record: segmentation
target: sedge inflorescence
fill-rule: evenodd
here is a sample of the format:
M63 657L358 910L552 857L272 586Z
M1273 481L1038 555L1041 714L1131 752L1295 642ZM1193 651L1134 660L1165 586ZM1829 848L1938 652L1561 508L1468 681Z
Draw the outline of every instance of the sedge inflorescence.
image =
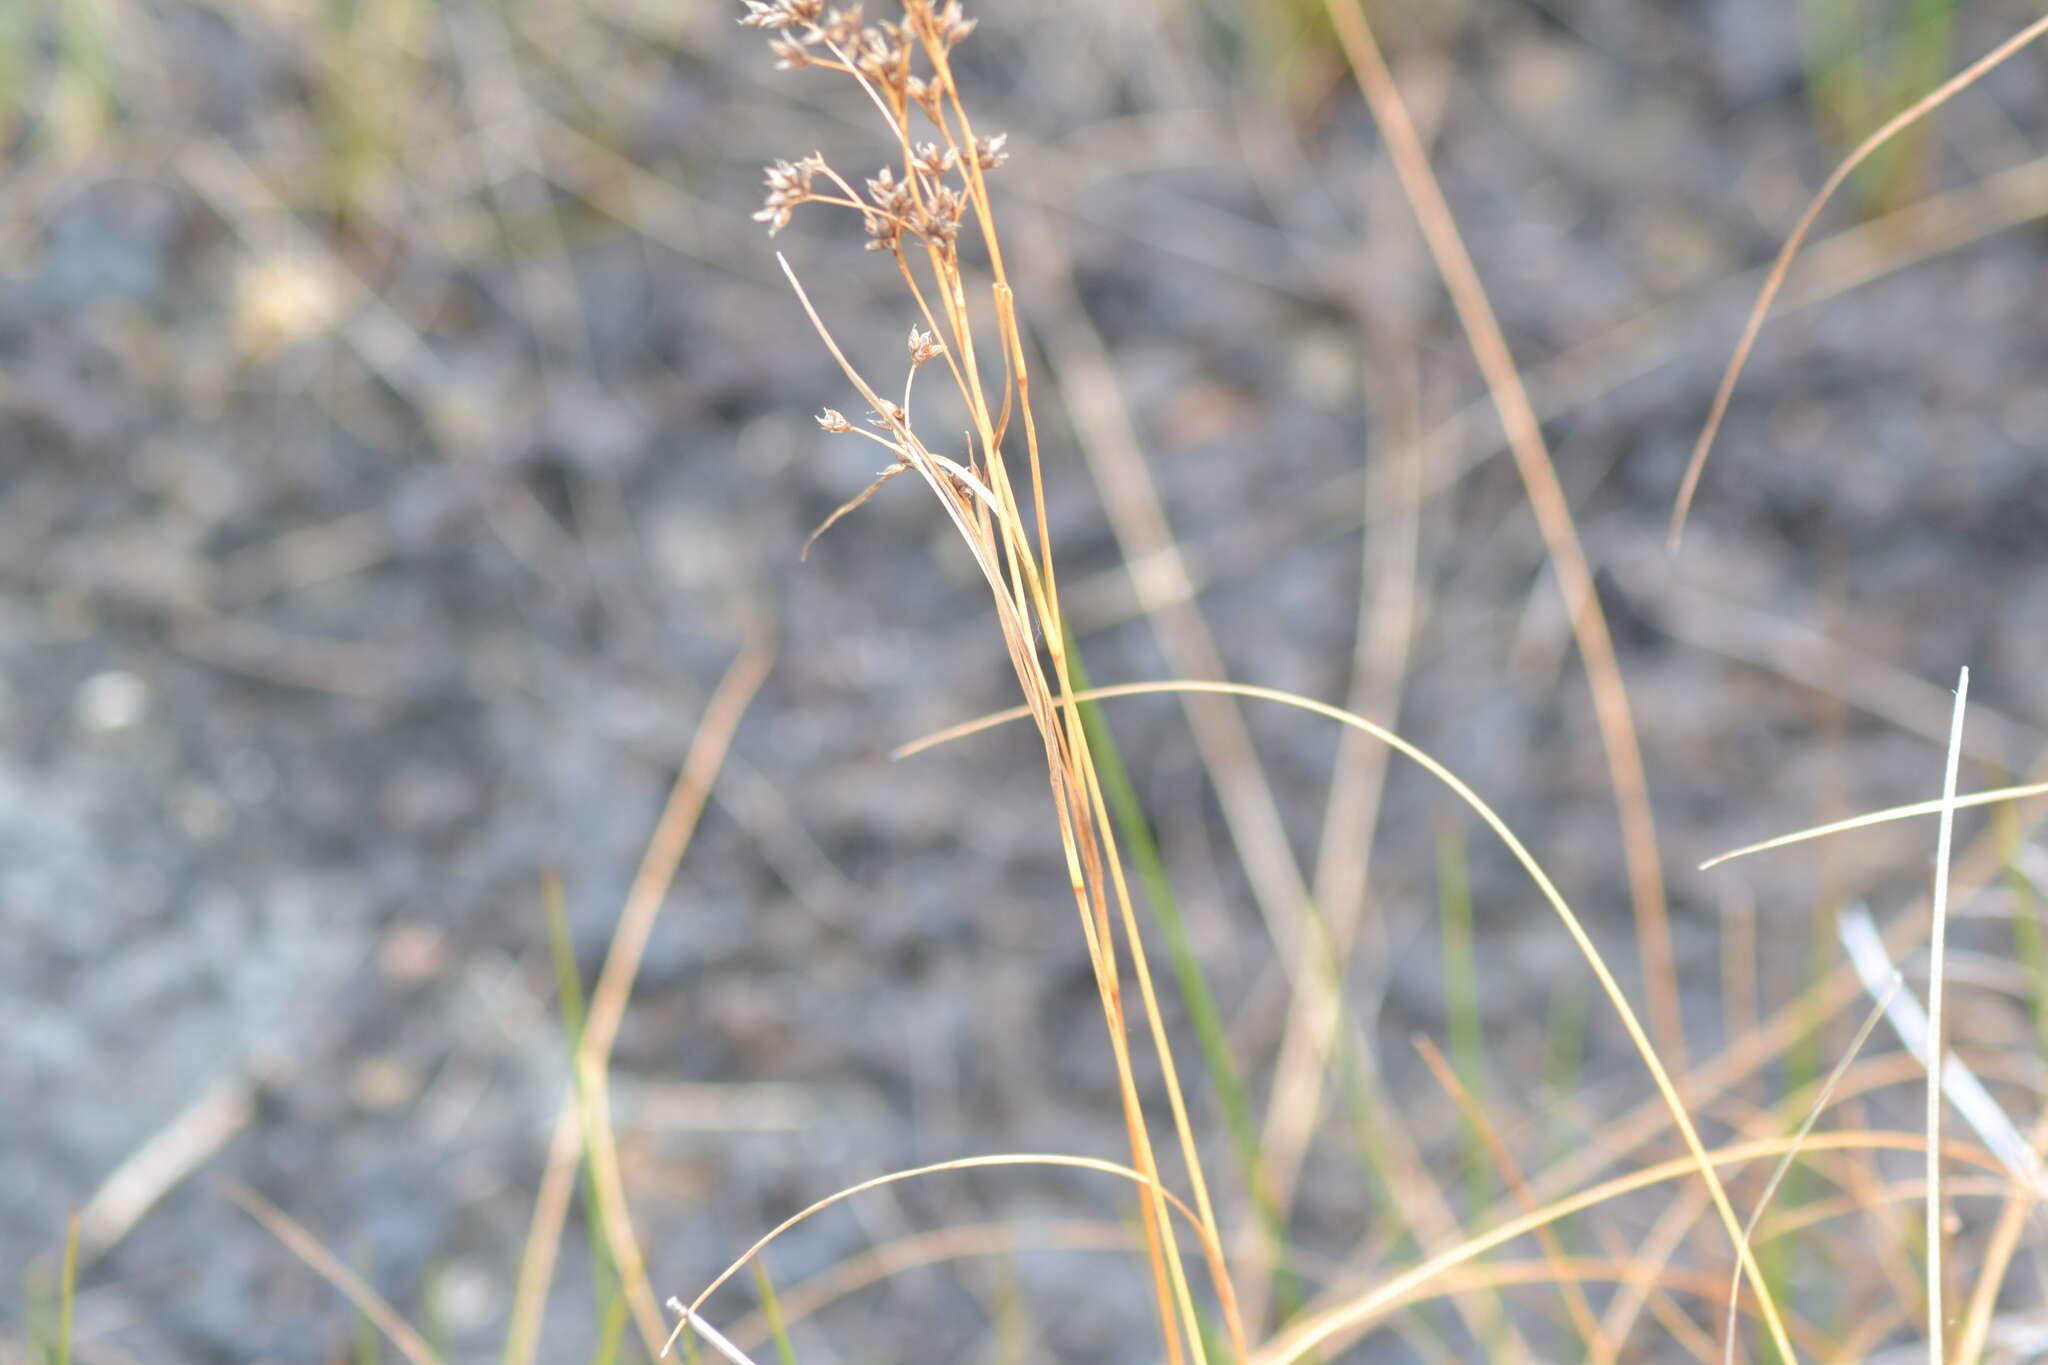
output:
M897 266L918 314L902 352L908 363L900 400L885 395L848 359L786 261L783 266L812 325L873 416L859 425L833 407L816 414L821 430L873 440L891 453L892 463L812 535L812 541L898 475L913 471L933 493L991 590L991 605L1029 714L1042 738L1054 810L1079 917L1098 985L1132 1148L1131 1175L1140 1183L1151 1287L1170 1362L1203 1358L1197 1312L1171 1212L1177 1206L1192 1219L1236 1356L1249 1354L1223 1258L1223 1240L1200 1165L1123 871L1075 689L1046 523L1042 460L1032 412L1027 354L991 208L986 176L1008 159L1004 136L977 137L955 80L950 54L974 27L956 0L903 0L900 19L867 24L856 7L827 10L821 0L748 0L743 24L772 31L771 50L782 69L830 69L852 79L882 116L896 147L890 164L863 178L859 189L817 153L767 167L765 200L755 217L777 233L806 205L828 205L859 216L870 248ZM1157 1066L1173 1099L1174 1130L1194 1200L1178 1203L1162 1180L1131 1046L1139 1018L1128 1015L1118 929ZM912 428L911 395L917 374L928 364L943 365L966 411L968 449L957 459L933 451Z
M741 24L774 32L769 44L779 69L820 68L854 78L885 117L899 145L897 162L860 178L860 188L816 153L766 166L764 202L753 216L775 235L804 204L836 207L859 215L870 250L891 254L918 304L924 325L911 327L907 350L911 370L900 402L870 396L872 432L828 407L816 419L824 432L865 436L889 449L895 458L860 495L833 513L804 547L899 473L919 469L940 489L970 507L980 497L985 510L997 500L977 472L976 459L954 460L925 449L909 428L911 380L926 362L948 356L954 379L973 410L981 396L980 376L954 362L941 335L964 327L968 307L961 278L960 231L972 208L986 202L981 176L1007 162L1006 134L977 138L967 128L946 55L973 31L976 21L964 17L958 1L909 0L900 19L866 23L860 5L827 9L821 0L749 0ZM1004 420L983 424L983 445L1000 444ZM922 257L929 286L921 283L913 258Z

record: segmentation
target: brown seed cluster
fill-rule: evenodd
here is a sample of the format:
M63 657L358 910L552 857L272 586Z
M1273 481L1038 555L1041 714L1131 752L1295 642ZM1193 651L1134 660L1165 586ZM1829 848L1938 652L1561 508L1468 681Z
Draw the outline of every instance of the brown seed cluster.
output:
M1006 162L1005 137L960 139L949 118L950 76L932 60L966 38L977 22L963 17L958 0L936 7L928 0L909 0L902 19L865 24L860 6L827 9L822 0L745 0L748 11L740 24L775 31L769 43L779 69L820 67L853 76L885 111L903 139L902 167L884 167L865 180L863 195L815 154L793 163L784 160L766 169L766 196L754 219L767 223L772 234L787 225L796 206L824 202L859 212L872 250L901 252L907 239L946 254L953 252L972 200L964 180L969 167L979 174ZM913 108L937 131L938 139L911 142L906 131Z

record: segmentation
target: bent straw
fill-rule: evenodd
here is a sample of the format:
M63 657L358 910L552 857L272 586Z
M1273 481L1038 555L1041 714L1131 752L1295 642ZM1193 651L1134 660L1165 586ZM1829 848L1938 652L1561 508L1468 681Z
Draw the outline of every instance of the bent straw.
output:
M1723 378L1687 468L1673 509L1666 549L1675 554L1711 448L1731 401L1735 385L1753 350L1768 311L1782 287L1792 262L1827 202L1859 165L1901 132L1929 114L2048 31L2048 15L2032 23L1882 125L1841 162L1816 193L1781 250L1751 312Z
M686 1322L696 1320L696 1312L721 1286L781 1235L823 1210L869 1190L926 1175L1001 1166L1036 1165L1074 1168L1114 1175L1155 1190L1161 1200L1194 1228L1205 1247L1212 1250L1211 1269L1221 1271L1220 1248L1214 1248L1197 1214L1183 1200L1136 1169L1103 1159L1061 1154L1022 1153L960 1158L876 1176L841 1189L813 1203L768 1231L700 1291L687 1310ZM678 1324L659 1353L664 1355L685 1324Z
M1888 808L1786 834L1724 852L1699 863L1699 869L1704 871L1738 858L1833 834L1900 819L2048 794L2048 783L2036 783L1981 791L1947 801L1936 799Z

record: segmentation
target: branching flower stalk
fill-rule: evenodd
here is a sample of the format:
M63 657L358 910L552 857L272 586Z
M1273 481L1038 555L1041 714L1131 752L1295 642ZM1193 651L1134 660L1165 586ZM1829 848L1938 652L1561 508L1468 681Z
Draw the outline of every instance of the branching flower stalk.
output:
M1043 474L1025 353L987 187L987 175L1006 161L1005 136L976 136L949 63L952 50L975 27L956 1L905 0L901 20L865 23L858 6L827 10L822 0L748 0L743 24L769 31L778 68L822 68L854 79L880 113L896 143L896 160L856 186L815 154L767 168L765 202L755 217L777 233L800 207L823 204L859 215L870 249L892 257L918 310L907 344L908 370L900 402L886 398L849 362L786 261L782 265L818 334L872 413L864 426L827 407L816 419L826 432L860 436L887 449L893 459L866 490L828 517L819 535L903 472L917 473L950 518L988 583L1006 647L1042 741L1062 844L1114 1056L1134 1167L1145 1179L1142 1222L1167 1361L1207 1361L1195 1302L1168 1210L1169 1198L1136 1084L1126 1019L1124 963L1127 958L1169 1101L1208 1268L1234 1356L1249 1355L1217 1224L1099 780L1072 690L1043 494ZM957 459L932 450L913 428L911 397L917 372L942 359L970 417L973 448ZM962 230L970 219L984 258L1001 379L993 383L977 350ZM1020 434L1031 510L1020 500L1005 451Z

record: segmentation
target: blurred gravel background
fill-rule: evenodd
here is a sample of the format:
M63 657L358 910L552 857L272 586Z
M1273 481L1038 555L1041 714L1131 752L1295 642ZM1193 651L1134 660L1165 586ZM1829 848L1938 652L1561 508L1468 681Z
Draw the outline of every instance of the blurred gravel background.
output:
M687 1294L794 1207L884 1168L992 1150L1123 1151L1111 1073L1030 737L1007 732L892 765L893 745L1011 700L999 639L929 500L898 483L798 562L803 537L875 472L874 455L819 435L809 414L857 403L805 327L772 256L783 249L858 360L894 374L910 311L852 222L809 211L771 245L753 222L762 164L818 149L850 176L884 154L858 92L818 73L776 73L760 39L711 0L79 1L11 17L12 123L0 213L0 1240L0 1309L21 1360L19 1269L61 1245L64 1214L202 1097L254 1105L248 1124L89 1267L78 1312L84 1362L346 1359L348 1310L218 1191L229 1175L276 1199L465 1361L494 1354L565 1065L540 889L557 872L591 973L703 700L749 630L779 647L655 937L621 1044L616 1088L629 1185L658 1286ZM1541 408L1622 642L1658 803L1696 1048L1718 1036L1720 917L1752 898L1774 1000L1799 979L1811 907L1853 893L1893 909L1922 886L1931 835L1914 825L1708 877L1691 865L1732 843L1937 790L1949 685L1973 667L1970 787L2031 765L2048 735L2048 329L2048 55L2025 54L1942 116L1927 185L1936 209L1864 229L1846 200L1741 387L1682 557L1663 556L1662 523L1743 307L1832 154L1810 118L1796 8L1776 1L1388 4L1395 62ZM1616 825L1582 676L1521 490L1485 408L1469 357L1328 34L1220 0L989 4L963 53L980 131L1008 131L1015 159L994 180L1043 369L1056 546L1098 680L1169 671L1126 582L1067 404L1110 374L1129 409L1233 678L1341 699L1384 461L1416 430L1433 431L1421 620L1398 725L1499 805L1625 964L1632 962ZM1026 1251L859 1296L799 1340L807 1362L980 1359L1012 1294L1038 1359L1149 1360L1135 1260ZM1112 712L1255 1081L1279 1034L1281 983L1177 707L1151 699ZM1419 1074L1407 1038L1443 1027L1433 865L1450 798L1397 767L1372 864L1379 985L1359 991L1396 1082ZM1545 1019L1588 982L1563 935L1496 848L1471 839L1495 1096L1510 1114L1536 1110ZM772 1260L790 1282L876 1241L946 1222L1099 1215L1105 1191L1077 1174L987 1173L901 1188L815 1222ZM1258 711L1249 717L1303 858L1312 858L1335 743L1319 721ZM1303 1246L1340 1254L1370 1225L1371 1202L1337 1133L1311 1166ZM541 1358L582 1360L594 1329L585 1256L571 1241ZM1615 1040L1595 1026L1586 1110L1648 1092ZM2033 17L2019 0L1963 5L1956 65Z

